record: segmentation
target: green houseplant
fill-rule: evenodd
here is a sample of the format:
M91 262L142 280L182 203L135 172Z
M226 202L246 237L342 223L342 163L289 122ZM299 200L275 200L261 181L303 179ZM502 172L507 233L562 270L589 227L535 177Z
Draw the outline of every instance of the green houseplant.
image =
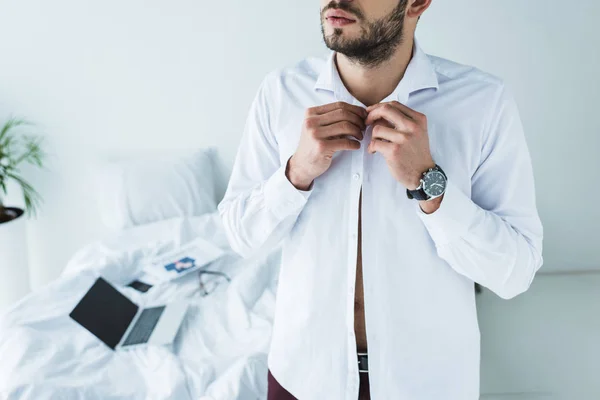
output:
M30 290L30 275L28 265L28 249L26 233L26 220L21 216L25 213L35 214L41 202L40 196L24 178L22 174L21 167L28 164L42 168L45 155L41 148L41 137L26 134L24 128L31 124L22 119L10 118L0 128L0 277L0 312L27 294ZM7 206L3 201L6 197L10 180L15 182L21 187L24 200L24 209Z
M34 215L37 211L42 199L36 190L25 180L21 174L20 167L26 163L43 169L45 155L41 147L42 138L38 136L20 133L21 128L32 125L23 119L9 118L3 125L0 131L0 225L18 218L25 213L28 215ZM3 201L7 194L7 183L12 180L17 183L22 190L24 201L24 210L19 208L6 206Z

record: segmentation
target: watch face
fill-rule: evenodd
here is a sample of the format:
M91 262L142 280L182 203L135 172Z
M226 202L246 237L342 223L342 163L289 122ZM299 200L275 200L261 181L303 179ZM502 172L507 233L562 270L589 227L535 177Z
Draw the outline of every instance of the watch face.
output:
M432 197L436 197L441 195L444 193L446 186L446 179L442 173L438 171L432 171L427 174L423 179L424 183L423 188L426 194Z

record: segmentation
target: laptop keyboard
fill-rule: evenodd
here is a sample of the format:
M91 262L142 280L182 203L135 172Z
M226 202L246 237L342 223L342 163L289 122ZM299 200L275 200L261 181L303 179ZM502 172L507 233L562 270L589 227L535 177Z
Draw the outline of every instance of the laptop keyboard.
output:
M143 310L135 325L130 332L123 345L124 346L147 343L165 308L165 305L160 307L148 308Z

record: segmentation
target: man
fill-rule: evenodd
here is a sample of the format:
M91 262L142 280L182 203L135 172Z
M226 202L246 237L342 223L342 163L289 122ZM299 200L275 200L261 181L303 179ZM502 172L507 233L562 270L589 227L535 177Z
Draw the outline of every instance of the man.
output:
M321 18L324 40L332 52L327 59L308 58L292 68L275 71L265 78L251 107L227 192L219 208L231 246L244 257L282 245L282 258L268 368L268 400L298 399L305 400L371 399L378 400L470 400L479 398L480 335L477 321L473 281L508 299L527 290L542 262L542 226L537 213L531 161L515 102L501 80L478 70L425 54L413 38L417 22L432 0L379 0L321 1Z

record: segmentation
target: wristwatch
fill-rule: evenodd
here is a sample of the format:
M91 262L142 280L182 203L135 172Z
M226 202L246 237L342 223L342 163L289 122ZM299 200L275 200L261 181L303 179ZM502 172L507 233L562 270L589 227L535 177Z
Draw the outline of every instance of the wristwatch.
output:
M414 190L407 190L407 198L412 199L423 201L431 200L441 196L445 193L447 184L447 176L439 165L436 165L423 173L423 176L420 180L420 185Z

